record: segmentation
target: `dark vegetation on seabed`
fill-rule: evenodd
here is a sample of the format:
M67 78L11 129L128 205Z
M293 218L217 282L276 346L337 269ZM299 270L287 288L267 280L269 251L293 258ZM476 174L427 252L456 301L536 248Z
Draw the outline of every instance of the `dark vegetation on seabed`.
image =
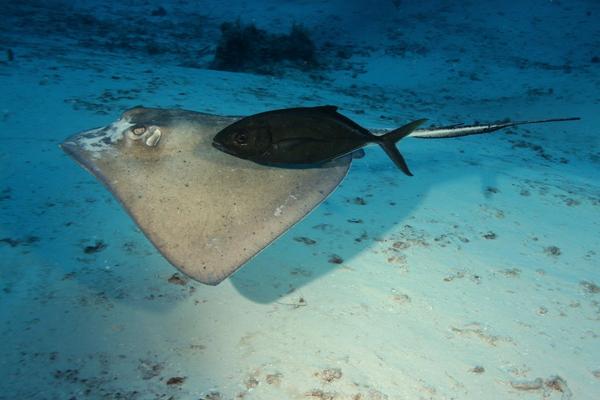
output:
M162 63L194 68L202 68L273 75L279 75L291 70L314 72L327 66L334 69L348 69L348 61L357 50L351 46L325 41L319 49L313 36L305 26L297 24L292 25L287 33L277 33L234 19L221 23L210 16L199 12L183 12L160 6L146 9L138 13L130 14L116 10L109 13L95 13L91 10L74 6L54 7L43 2L9 3L2 11L7 25L11 26L11 30L0 34L0 57L0 63L9 62L16 58L12 48L23 44L23 39L39 37L47 38L48 42L42 49L36 48L37 56L53 56L62 54L66 47L88 51L103 51L125 54L129 57L152 57Z
M281 67L291 67L306 70L319 66L316 59L316 47L305 28L299 25L293 25L288 34L274 34L258 28L253 24L244 25L238 20L232 23L228 22L221 24L221 35L211 67L218 70L255 72L261 74L276 74Z

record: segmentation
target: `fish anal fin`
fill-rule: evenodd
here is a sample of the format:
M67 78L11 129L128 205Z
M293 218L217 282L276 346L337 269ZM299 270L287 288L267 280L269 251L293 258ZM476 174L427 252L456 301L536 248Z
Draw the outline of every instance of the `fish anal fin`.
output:
M380 144L381 146L397 167L402 170L405 174L409 176L414 176L409 169L407 164L404 158L396 147L394 143L390 141L385 141Z

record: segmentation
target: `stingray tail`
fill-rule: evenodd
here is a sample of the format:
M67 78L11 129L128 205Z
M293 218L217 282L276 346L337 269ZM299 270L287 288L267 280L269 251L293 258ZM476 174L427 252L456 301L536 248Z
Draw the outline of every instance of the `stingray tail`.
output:
M382 136L378 137L377 143L383 148L386 153L392 160L398 168L400 168L407 176L414 176L410 171L406 162L396 146L397 142L411 133L418 127L426 121L426 119L419 119L394 130Z
M514 122L504 122L488 124L481 124L471 125L459 124L416 131L409 135L412 137L430 139L443 138L449 138L480 134L492 132L502 129L521 125L557 122L574 121L580 120L580 117L572 117L568 118L557 118L541 120L518 121Z

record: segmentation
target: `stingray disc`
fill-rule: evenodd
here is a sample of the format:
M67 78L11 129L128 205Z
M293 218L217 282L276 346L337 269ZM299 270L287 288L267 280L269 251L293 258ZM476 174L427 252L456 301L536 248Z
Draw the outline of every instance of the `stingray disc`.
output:
M105 184L121 203L144 233L169 262L186 274L203 283L215 285L227 277L306 215L332 192L347 174L352 156L346 156L319 168L289 169L264 166L230 156L212 147L212 139L217 132L239 118L212 115L189 111L154 109L138 107L125 112L119 120L108 126L84 132L68 138L61 146L65 151Z

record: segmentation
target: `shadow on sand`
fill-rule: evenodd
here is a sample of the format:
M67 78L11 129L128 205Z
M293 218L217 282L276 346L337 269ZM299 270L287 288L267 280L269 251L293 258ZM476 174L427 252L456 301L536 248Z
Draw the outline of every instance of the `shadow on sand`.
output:
M399 171L383 155L377 156L373 150L369 160L358 160L354 162L347 178L325 203L240 269L229 279L242 296L259 303L271 303L342 266L345 259L349 260L372 247L375 239L384 238L396 228L403 225L410 214L414 212L433 187L463 178L465 174L480 174L482 202L484 201L485 187L496 184L498 174L484 168L473 166L452 169L444 168L441 160L439 171L432 174L424 171L413 178L406 177ZM438 163L425 153L412 155L412 159L425 165ZM372 266L353 264L353 267L367 268ZM430 148L429 142L423 149Z

